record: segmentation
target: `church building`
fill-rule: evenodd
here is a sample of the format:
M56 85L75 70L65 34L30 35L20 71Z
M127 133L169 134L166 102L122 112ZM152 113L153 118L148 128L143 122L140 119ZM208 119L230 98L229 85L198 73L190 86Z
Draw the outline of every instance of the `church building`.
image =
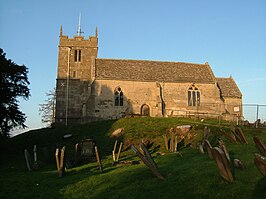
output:
M221 78L215 77L213 72L208 62L202 64L198 63L172 62L165 61L137 60L118 59L98 58L98 32L97 27L95 35L85 39L81 34L80 27L77 36L70 38L64 34L61 25L60 34L58 60L58 66L56 86L56 114L55 118L56 124L60 124L65 125L77 123L84 123L97 120L101 120L114 119L134 115L156 117L186 117L209 118L216 118L233 121L237 121L242 119L242 95L237 85L232 77Z

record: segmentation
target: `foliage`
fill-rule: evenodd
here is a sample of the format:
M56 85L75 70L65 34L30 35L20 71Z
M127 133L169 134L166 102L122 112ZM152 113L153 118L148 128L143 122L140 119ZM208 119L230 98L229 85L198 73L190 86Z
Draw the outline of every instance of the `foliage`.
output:
M19 109L18 101L17 97L21 97L26 100L30 97L30 91L28 87L29 83L27 73L28 75L28 68L24 65L18 65L11 60L10 59L6 59L5 54L1 48L0 50L0 137L5 138L9 137L9 133L12 128L16 127L20 127L24 128L26 127L25 123L26 117L24 113Z
M39 114L41 114L41 119L42 123L47 124L48 127L53 125L55 117L55 106L56 102L55 89L51 90L47 93L46 94L47 98L43 104L39 104Z
M92 199L107 198L185 198L266 198L266 178L261 175L253 163L254 153L258 152L252 138L255 135L259 137L266 143L266 128L255 129L250 127L243 127L244 133L248 141L248 145L231 143L218 129L222 128L228 130L229 124L219 126L214 120L201 122L196 120L171 118L123 118L125 119L94 122L90 124L34 130L6 140L12 147L7 147L8 152L0 158L4 160L0 167L1 176L0 181L0 198L88 198ZM164 151L162 135L168 131L168 127L184 124L191 124L198 135L202 136L204 127L208 125L211 130L211 138L218 137L224 140L230 154L234 153L234 157L239 159L245 164L245 170L235 170L236 181L232 183L225 182L220 176L215 161L209 159L207 155L200 154L199 150L195 148L186 148L181 151L182 157L175 153L168 153ZM38 145L38 159L42 160L41 147L50 144L67 145L67 153L74 149L75 143L85 137L93 138L101 150L102 162L104 166L104 173L100 173L96 163L87 164L67 170L66 175L62 178L58 178L55 163L44 166L39 171L28 172L23 157L23 149L27 148L32 152L33 143ZM159 152L152 154L165 180L158 180L144 164L121 166L112 166L112 159L111 152L115 139L110 137L113 129L125 127L125 135L120 139L125 143L127 139L136 140L147 137L156 141L156 146L161 145ZM121 152L121 160L126 161L134 159L138 159L131 150ZM69 139L62 139L63 135L70 133L74 136ZM140 137L136 138L136 132Z

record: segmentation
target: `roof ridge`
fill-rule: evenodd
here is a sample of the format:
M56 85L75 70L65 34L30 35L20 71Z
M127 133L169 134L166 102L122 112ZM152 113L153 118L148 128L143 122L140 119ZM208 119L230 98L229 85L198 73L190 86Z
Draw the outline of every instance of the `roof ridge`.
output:
M198 65L202 65L206 66L208 64L204 63L202 64L200 63L184 62L182 62L169 61L161 60L147 60L129 59L123 58L125 59L115 58L96 58L96 59L116 61L132 61L147 62L153 62L168 63L176 63L191 64Z

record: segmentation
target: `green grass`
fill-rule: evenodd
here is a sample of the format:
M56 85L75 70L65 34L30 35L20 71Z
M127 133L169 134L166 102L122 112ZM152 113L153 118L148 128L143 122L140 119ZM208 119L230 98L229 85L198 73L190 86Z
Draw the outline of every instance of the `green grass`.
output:
M230 125L224 121L220 127L217 120L206 120L202 122L196 120L171 118L124 118L126 119L95 122L89 124L36 130L28 132L1 143L0 184L0 198L126 198L248 198L266 198L266 178L261 175L253 163L254 155L258 151L252 140L252 135L258 135L266 144L266 128L257 129L245 127L244 132L249 143L248 145L230 143L220 132L220 128L228 130ZM55 163L43 165L39 171L28 172L23 155L23 150L26 148L32 151L33 145L37 144L39 150L43 146L66 145L68 154L73 155L74 144L84 138L91 138L95 140L100 150L104 167L104 173L100 173L96 163L92 163L70 169L68 169L64 177L58 178ZM165 180L158 180L144 164L121 166L112 166L111 152L115 139L111 137L111 133L118 128L125 128L125 134L118 139L128 146L132 143L138 145L143 138L156 142L153 147L159 147L159 151L152 154ZM200 154L196 143L202 139L203 130L206 125L210 127L212 134L210 140L212 145L216 146L218 137L224 140L231 157L241 159L245 166L245 170L234 170L236 181L230 184L220 177L215 161L209 159L207 155ZM167 153L164 148L162 135L168 132L168 128L184 124L193 124L193 132L196 136L193 146L182 150L181 155L174 153ZM121 160L127 160L138 159L131 150L121 152ZM70 133L74 136L70 139L64 140L62 135ZM161 155L157 152L164 152L166 155ZM42 159L41 151L38 158Z

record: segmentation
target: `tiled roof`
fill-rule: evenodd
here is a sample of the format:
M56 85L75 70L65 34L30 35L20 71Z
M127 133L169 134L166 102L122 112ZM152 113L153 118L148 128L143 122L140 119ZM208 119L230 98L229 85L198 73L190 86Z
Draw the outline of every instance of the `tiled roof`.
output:
M96 61L95 74L96 72L96 79L126 80L137 81L149 81L172 82L183 82L206 83L215 83L215 78L213 73L208 63L204 64L200 64L177 62L149 61L143 60L134 60L112 59L107 59L97 58Z
M234 97L241 98L242 96L242 94L237 85L232 77L228 77L230 78L216 78L216 79L221 90L222 96L225 97Z

